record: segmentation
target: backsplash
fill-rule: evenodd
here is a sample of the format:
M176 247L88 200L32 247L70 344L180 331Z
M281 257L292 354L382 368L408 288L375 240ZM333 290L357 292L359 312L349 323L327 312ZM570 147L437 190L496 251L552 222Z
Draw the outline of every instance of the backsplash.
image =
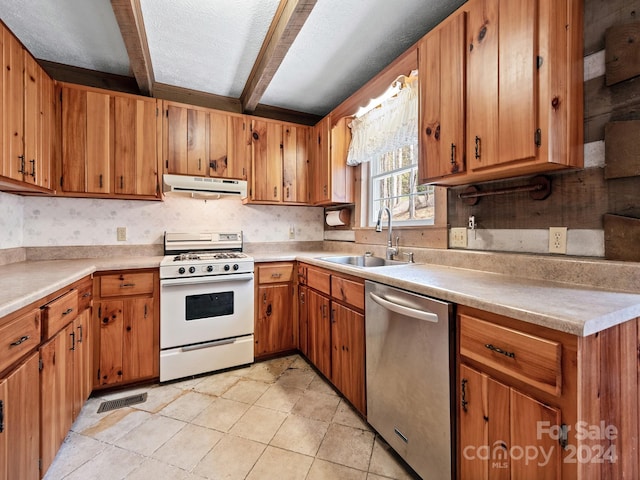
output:
M178 197L167 197L164 202L38 197L21 197L2 194L0 204L3 208L0 218L0 224L8 224L14 236L22 237L4 245L5 237L11 233L0 232L3 248L14 247L98 245L128 245L161 244L164 231L212 231L243 230L245 242L323 241L322 207L299 207L242 205L240 199L235 197L224 197L218 200L200 200ZM126 227L126 241L117 241L116 231L118 227ZM20 207L12 210L4 207L5 203L11 208L10 201ZM290 239L290 230L293 226L296 239ZM6 214L16 210L17 214Z
M24 202L25 198L20 196L0 192L0 250L15 248L23 247L23 222Z

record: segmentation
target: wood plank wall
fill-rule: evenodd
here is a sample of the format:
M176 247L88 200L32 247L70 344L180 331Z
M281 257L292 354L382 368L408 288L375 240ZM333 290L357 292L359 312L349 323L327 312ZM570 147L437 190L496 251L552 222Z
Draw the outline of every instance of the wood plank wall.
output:
M571 229L603 229L603 213L611 213L640 218L640 176L605 180L602 167L593 167L580 171L552 174L552 194L544 201L531 200L527 193L483 198L476 206L468 206L457 197L465 187L450 188L448 194L448 223L453 227L466 226L469 215L475 215L479 228L494 229L519 229L546 228L550 226L566 226ZM585 143L604 141L604 126L608 121L640 119L640 76L608 87L604 75L586 81L584 86L585 104ZM584 32L585 56L604 50L606 28L640 20L640 0L585 0ZM487 189L527 184L527 179L515 179L485 184Z

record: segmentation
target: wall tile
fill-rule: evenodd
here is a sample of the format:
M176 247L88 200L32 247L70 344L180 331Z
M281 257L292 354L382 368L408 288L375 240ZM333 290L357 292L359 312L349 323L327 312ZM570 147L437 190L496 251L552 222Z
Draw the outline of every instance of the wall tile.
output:
M23 247L23 221L24 197L16 195L0 192L0 249Z

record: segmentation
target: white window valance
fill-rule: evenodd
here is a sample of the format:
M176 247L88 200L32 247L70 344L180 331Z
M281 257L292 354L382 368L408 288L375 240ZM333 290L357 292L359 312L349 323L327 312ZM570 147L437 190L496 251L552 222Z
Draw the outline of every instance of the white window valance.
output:
M404 86L395 96L386 100L378 107L351 121L350 125L352 136L347 158L347 165L354 166L380 157L385 154L408 145L416 145L418 140L418 96L417 77L404 77Z

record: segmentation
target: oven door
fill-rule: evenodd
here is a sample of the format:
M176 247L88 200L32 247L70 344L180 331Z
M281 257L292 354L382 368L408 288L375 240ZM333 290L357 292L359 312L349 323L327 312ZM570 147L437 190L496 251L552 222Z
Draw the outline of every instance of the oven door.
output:
M171 279L161 279L160 284L161 289L160 336L161 349L170 348L253 334L254 328L254 273Z

